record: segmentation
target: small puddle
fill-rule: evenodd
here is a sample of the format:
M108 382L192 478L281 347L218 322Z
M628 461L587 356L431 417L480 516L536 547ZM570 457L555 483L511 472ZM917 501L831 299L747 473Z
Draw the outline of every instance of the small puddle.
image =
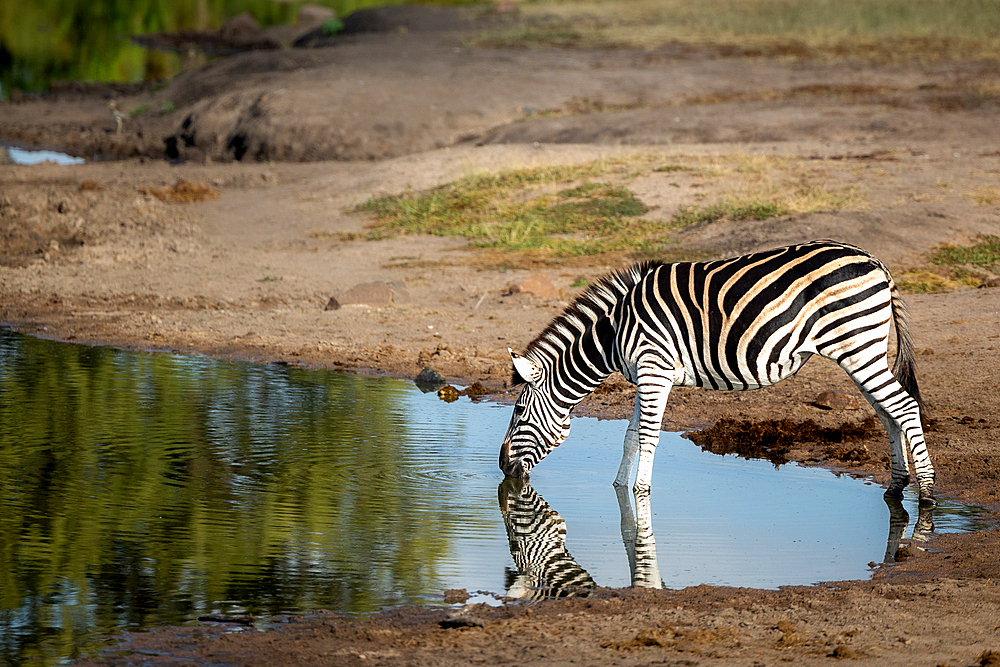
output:
M49 150L33 149L25 149L5 144L0 144L0 164L34 165L49 162L62 165L84 164L85 159L68 155L68 154Z
M914 496L887 508L879 486L827 471L710 454L674 434L663 434L648 505L612 488L626 422L574 417L571 438L534 470L529 486L504 481L497 467L498 445L509 420L510 407L464 399L448 404L404 381L162 354L146 354L40 340L0 331L0 661L14 666L34 655L55 663L97 651L116 631L190 622L206 615L298 613L323 608L359 614L403 604L444 604L445 589L480 591L473 600L587 593L592 586L664 585L672 589L701 583L766 588L870 576L869 562L882 563L900 539L922 540L932 532L971 531L986 527L985 510L945 502L921 515Z

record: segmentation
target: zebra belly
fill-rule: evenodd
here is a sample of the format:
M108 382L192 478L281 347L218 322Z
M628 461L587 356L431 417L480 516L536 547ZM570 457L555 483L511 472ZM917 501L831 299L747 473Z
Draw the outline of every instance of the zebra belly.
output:
M813 354L812 352L800 352L778 361L768 363L765 369L761 369L756 378L752 377L739 377L721 374L717 369L689 369L684 375L684 381L678 384L685 386L734 391L751 390L773 385L796 373L801 367Z

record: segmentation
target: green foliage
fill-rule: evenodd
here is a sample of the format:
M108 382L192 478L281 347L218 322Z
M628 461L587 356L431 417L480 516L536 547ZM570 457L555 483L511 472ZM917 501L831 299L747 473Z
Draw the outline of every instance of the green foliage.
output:
M168 78L180 71L181 55L145 49L134 44L122 36L187 29L209 30L219 28L225 20L244 11L250 12L262 26L294 22L301 2L286 3L267 0L123 0L116 2L94 2L86 0L6 0L0 3L0 42L11 55L11 65L0 71L0 98L6 97L13 88L29 91L45 90L52 80L135 82ZM330 7L341 17L357 9L378 4L394 4L391 0L314 0L319 4Z
M321 27L324 35L331 36L338 33L344 29L344 23L340 19L334 18L323 21Z

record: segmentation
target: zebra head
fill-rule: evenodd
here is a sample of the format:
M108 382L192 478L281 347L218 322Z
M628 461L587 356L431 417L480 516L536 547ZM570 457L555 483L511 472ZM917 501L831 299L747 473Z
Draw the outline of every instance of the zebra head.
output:
M509 350L513 362L516 381L523 381L525 386L514 406L513 414L500 451L499 460L500 469L508 476L516 478L526 478L531 469L567 437L570 429L569 408L561 406L555 398L550 379L542 366L527 358Z

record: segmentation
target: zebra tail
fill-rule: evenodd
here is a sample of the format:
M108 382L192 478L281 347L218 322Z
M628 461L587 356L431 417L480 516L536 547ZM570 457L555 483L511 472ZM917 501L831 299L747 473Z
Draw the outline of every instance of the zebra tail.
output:
M909 328L909 319L905 304L894 281L889 275L891 302L891 307L896 333L897 351L892 370L893 375L911 397L917 402L920 412L922 422L927 422L927 412L925 404L920 394L916 377L916 360Z

